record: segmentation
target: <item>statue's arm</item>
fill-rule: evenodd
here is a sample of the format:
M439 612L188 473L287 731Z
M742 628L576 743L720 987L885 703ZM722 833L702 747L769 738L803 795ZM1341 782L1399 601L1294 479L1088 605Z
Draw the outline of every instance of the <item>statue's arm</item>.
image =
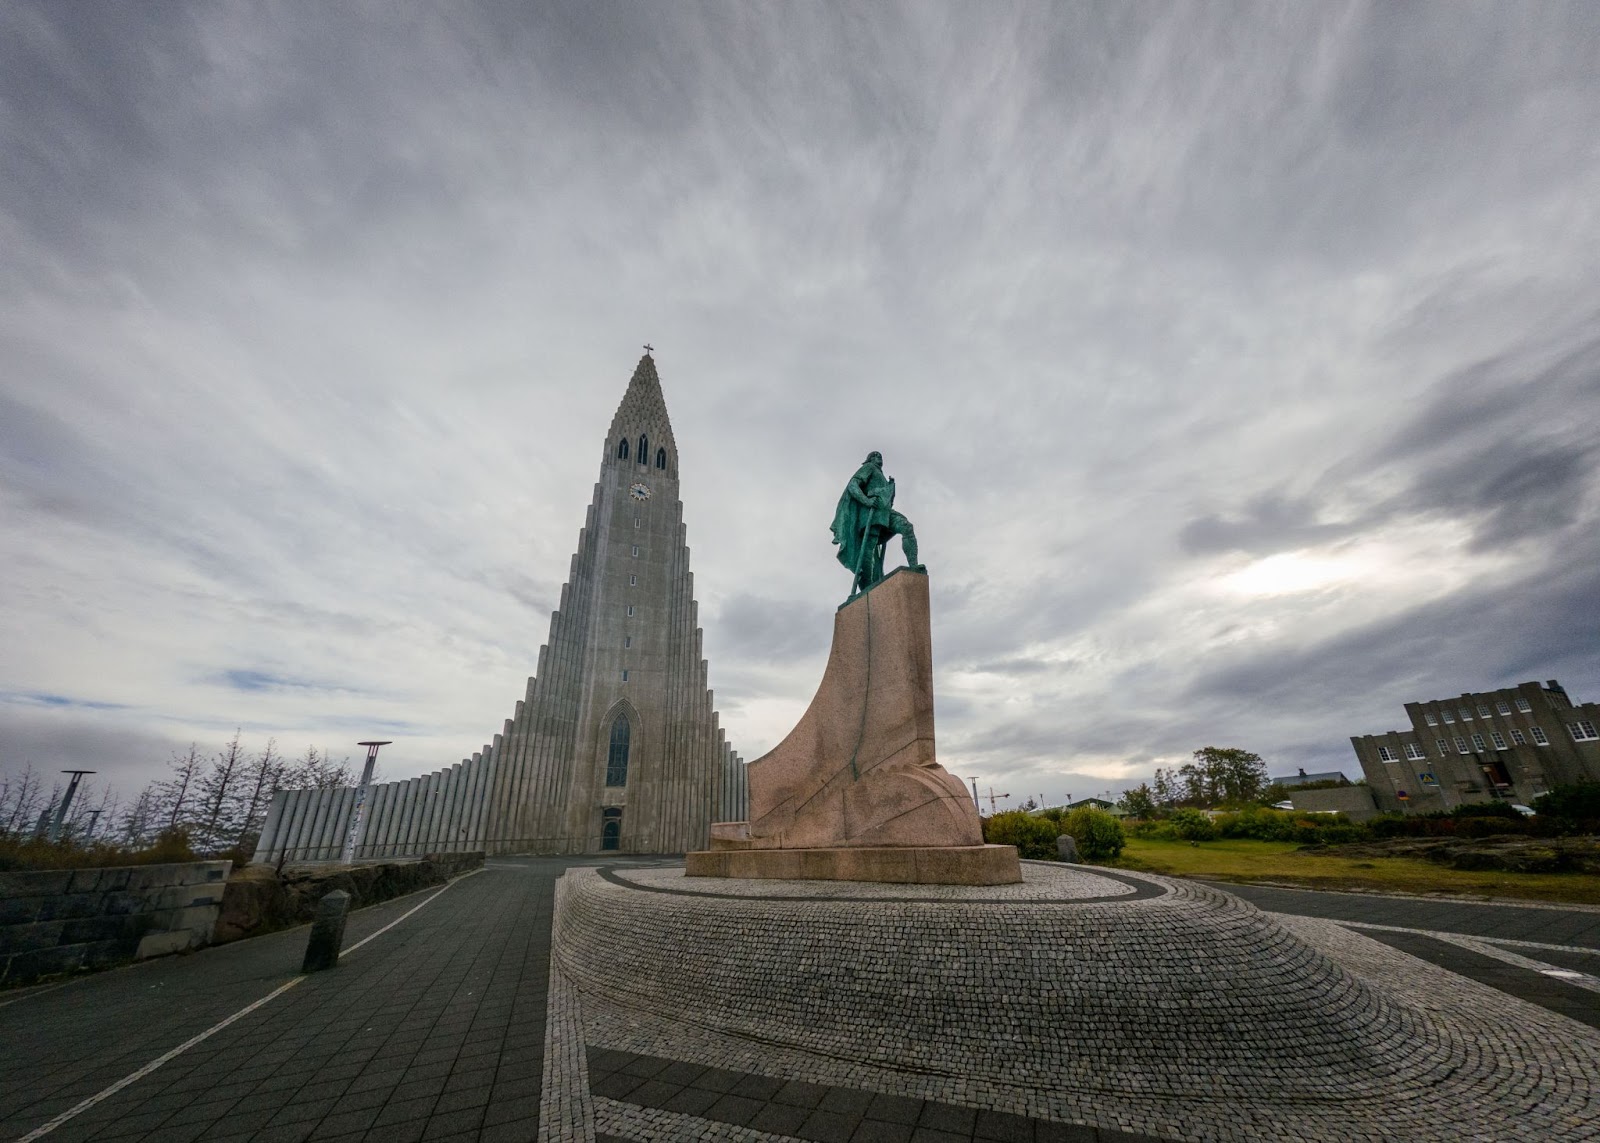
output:
M852 478L847 487L848 494L855 502L869 508L876 508L876 500L867 494L865 490L870 478L870 466L863 466Z

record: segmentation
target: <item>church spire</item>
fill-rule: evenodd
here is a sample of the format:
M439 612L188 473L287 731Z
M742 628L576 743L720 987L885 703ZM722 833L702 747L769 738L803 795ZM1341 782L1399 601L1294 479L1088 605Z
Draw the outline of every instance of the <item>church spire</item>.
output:
M648 351L641 357L613 418L607 440L606 463L643 465L677 474L677 459L675 442L654 360ZM641 442L649 455L638 455Z

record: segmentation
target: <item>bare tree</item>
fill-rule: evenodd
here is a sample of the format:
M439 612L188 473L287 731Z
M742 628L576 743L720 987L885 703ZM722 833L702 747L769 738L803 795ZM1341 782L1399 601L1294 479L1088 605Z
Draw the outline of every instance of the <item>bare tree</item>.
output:
M204 763L198 752L197 743L192 743L186 755L174 754L169 764L174 775L166 780L155 783L155 789L161 802L162 816L166 819L164 828L171 829L189 822L188 814L192 811L198 790L198 783L204 768Z
M216 757L210 768L199 777L197 785L196 846L203 851L210 852L220 848L223 835L233 833L227 818L233 807L247 762L240 740L241 731L237 728L235 735Z
M161 814L160 796L155 783L142 789L118 822L122 843L133 848L142 848L151 841Z
M248 763L243 782L242 807L236 844L242 849L252 835L259 836L267 809L274 794L284 786L288 765L275 751L275 740L269 739L263 751Z
M19 835L28 831L39 810L39 802L42 791L42 780L29 761L17 774L7 773L0 777L0 834Z

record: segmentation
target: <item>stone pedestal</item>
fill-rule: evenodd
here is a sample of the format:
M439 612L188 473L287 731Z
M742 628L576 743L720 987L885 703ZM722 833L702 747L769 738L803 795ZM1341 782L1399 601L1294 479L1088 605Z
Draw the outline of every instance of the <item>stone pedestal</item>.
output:
M837 610L831 653L822 683L805 715L780 745L748 766L750 821L713 825L711 850L688 856L688 876L806 878L959 884L1015 883L1022 878L1014 847L984 846L976 807L963 785L936 762L928 581L926 574L902 568Z

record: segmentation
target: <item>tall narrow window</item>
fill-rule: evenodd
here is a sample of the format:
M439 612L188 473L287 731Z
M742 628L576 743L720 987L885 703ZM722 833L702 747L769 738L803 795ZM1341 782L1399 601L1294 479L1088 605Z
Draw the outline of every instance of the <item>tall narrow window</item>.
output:
M630 452L628 439L622 438L618 445L617 457L624 460L629 459Z
M648 440L647 435L642 434L639 440L637 458L639 464L646 465L649 463Z
M1485 741L1481 734L1475 734L1471 736L1474 749L1480 752L1486 749Z
M603 851L616 851L620 849L620 834L622 810L612 807L605 810L603 814L602 841L601 847Z
M619 713L611 728L605 786L610 787L626 787L629 756L631 731L627 716Z
M637 558L639 555L639 548L637 545L633 545L631 554L633 558Z
M1509 703L1503 700L1499 700L1496 705L1499 715L1510 715L1512 711Z
M1427 725L1434 726L1438 725L1438 718L1433 712L1425 712L1425 717Z
M624 644L625 648L631 648L631 636L625 636L625 642Z
M633 617L635 613L635 609L633 605L628 605L626 613L628 617Z
M1529 729L1535 745L1545 746L1549 745L1549 740L1542 728L1535 726L1530 726Z
M630 574L630 586L637 586L637 574Z
M1531 713L1531 706L1528 699L1522 697L1518 697L1514 700L1517 710L1526 713Z
M1491 733L1490 738L1493 745L1496 749L1504 750L1508 748L1506 741L1502 734L1496 731Z
M656 459L655 468L665 470L667 466L667 456L665 448L658 448L656 454Z
M1525 745L1526 741L1523 733L1520 729L1512 728L1510 731L1511 742L1516 745Z

